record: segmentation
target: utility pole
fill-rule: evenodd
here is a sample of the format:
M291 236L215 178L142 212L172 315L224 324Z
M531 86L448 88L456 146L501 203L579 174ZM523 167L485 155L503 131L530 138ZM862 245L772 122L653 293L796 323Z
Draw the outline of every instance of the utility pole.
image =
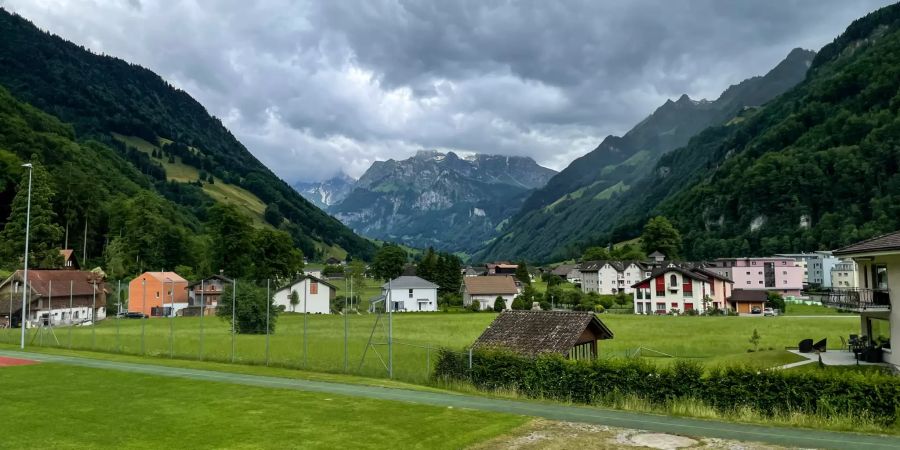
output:
M28 195L27 199L26 220L25 253L24 258L23 285L22 307L21 314L21 337L20 348L24 350L25 344L25 339L26 301L28 289L28 263L29 251L30 217L31 196L33 167L31 163L21 165L29 170Z

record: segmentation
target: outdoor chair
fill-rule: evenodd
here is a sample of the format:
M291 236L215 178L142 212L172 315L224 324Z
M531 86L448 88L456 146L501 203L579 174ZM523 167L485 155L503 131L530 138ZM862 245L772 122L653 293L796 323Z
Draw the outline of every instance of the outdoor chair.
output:
M813 350L813 340L811 339L805 339L801 341L800 342L798 346L799 350L799 352L804 353L811 353Z
M840 350L848 349L849 351L848 341L842 336L840 336L841 344Z
M813 345L813 349L817 352L826 352L827 340L828 339L824 338L823 339L817 342Z

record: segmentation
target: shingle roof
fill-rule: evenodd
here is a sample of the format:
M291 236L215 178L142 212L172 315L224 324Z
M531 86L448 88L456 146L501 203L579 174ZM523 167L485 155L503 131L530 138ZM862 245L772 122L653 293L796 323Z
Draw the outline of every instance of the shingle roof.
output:
M584 331L590 328L599 339L612 339L613 333L591 312L559 311L514 311L503 311L474 343L473 348L504 348L530 357L543 353L551 353L566 354L573 347L578 344Z
M513 294L517 294L518 292L515 281L512 276L481 276L477 277L470 277L464 278L464 284L467 293L471 295L490 295Z
M665 255L664 254L658 251L655 251L648 255L648 257L654 258L659 257L663 257L664 259Z
M199 285L204 282L207 282L214 279L217 279L227 284L232 283L232 280L228 278L217 274L189 283L188 288L192 288L195 286Z
M583 272L588 271L588 272L597 271L608 264L616 270L621 272L628 268L629 266L634 265L643 270L647 267L645 264L638 261L598 260L597 260L595 261L587 261L582 263L580 270Z
M570 272L577 267L573 265L564 264L559 266L552 270L552 274L564 277Z
M671 266L657 268L652 271L650 276L643 279L632 285L631 287L635 288L642 284L668 272L676 272L685 277L700 281L707 282L709 281L709 276L695 270L687 269L673 265ZM716 275L717 279L722 277Z
M89 271L63 270L28 270L28 284L32 290L32 296L47 297L52 294L53 298L61 298L68 297L71 285L72 296L78 297L83 296L91 296L94 292L94 286L90 281L94 279L94 274ZM0 284L1 289L13 280L22 282L23 276L23 270L18 270ZM105 292L105 284L101 279L96 288L98 302L105 301L102 296ZM12 311L19 311L21 307L21 293L18 298L12 301ZM0 310L7 311L10 307L10 300L4 297L0 302Z
M187 280L182 277L174 272L145 272L146 275L156 278L160 282L170 283L174 281L176 283L187 283Z
M729 300L734 301L744 301L763 302L768 300L768 291L762 290L734 289Z
M389 284L392 289L414 289L419 288L430 289L438 289L439 286L429 281L416 276L401 276L390 281L390 283L386 283L381 286L384 288L388 288Z
M304 274L299 276L293 280L287 285L282 287L277 291L281 291L293 287L294 285L307 279L314 281L327 286L336 291L338 290L338 287L320 278L308 274Z
M900 231L874 237L860 242L855 243L833 251L833 255L838 256L849 256L855 254L888 251L895 251L900 250Z

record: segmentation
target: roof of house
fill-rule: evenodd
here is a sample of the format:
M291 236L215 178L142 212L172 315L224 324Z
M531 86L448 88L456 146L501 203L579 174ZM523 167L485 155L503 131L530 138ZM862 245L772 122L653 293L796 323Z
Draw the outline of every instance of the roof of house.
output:
M473 348L504 348L530 357L543 353L551 353L566 354L571 348L580 343L584 331L590 328L599 339L612 339L613 333L591 312L561 311L525 311L513 310L501 312L474 343Z
M591 272L600 270L603 267L608 264L616 270L622 272L629 266L634 265L643 270L646 268L646 264L636 261L628 261L606 260L597 260L595 261L589 261L583 262L580 268L580 271L585 272Z
M470 295L490 295L517 294L518 290L514 278L510 276L482 276L478 277L468 277L463 280L466 292Z
M652 258L656 258L660 257L664 258L665 256L666 255L658 251L655 251L648 255L648 257Z
M696 267L691 270L709 278L713 278L721 280L726 282L733 283L733 281L728 277L715 272L708 269L704 267Z
M381 288L387 288L390 286L391 289L439 289L438 285L417 276L401 276L392 280L388 283L383 284Z
M60 253L64 260L69 260L73 255L74 254L72 249L62 249L61 248Z
M651 275L633 284L631 287L635 288L642 284L647 282L661 275L671 272L675 272L680 274L684 277L687 277L699 281L708 282L710 277L699 272L695 269L689 269L673 265L663 267L659 267L652 270Z
M50 296L63 298L68 297L71 289L71 295L76 296L93 295L95 286L91 281L97 279L97 275L90 271L68 270L28 270L28 284L32 290L34 296L46 297ZM23 281L23 270L17 270L0 284L0 289L12 281ZM101 278L97 285L97 294L105 293L105 284ZM21 310L21 294L17 300L12 302L13 311ZM9 304L7 299L0 299L4 311L8 310Z
M878 236L859 242L843 247L832 252L836 256L849 256L854 254L878 252L893 251L900 251L900 231L899 231Z
M169 283L173 281L177 283L187 283L187 280L182 277L174 272L146 272L142 275L146 275L154 278L161 282Z
M563 277L567 276L571 271L576 269L577 266L573 264L564 264L554 268L551 272L552 274L557 275Z
M764 302L768 300L768 292L764 290L733 289L729 300L733 301L760 302Z
M298 283L308 279L319 283L327 286L336 291L338 287L322 279L309 274L302 274L295 278L288 284L280 288L276 292L291 288Z
M228 278L221 275L216 274L190 283L188 285L189 289L204 282L208 282L208 281L216 279L221 281L225 283L232 283L232 280Z

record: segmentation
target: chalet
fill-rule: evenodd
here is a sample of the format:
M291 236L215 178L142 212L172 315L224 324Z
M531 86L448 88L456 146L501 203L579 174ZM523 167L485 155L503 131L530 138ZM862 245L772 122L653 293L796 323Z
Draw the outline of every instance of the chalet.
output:
M892 352L893 333L900 335L900 308L894 308L896 293L900 293L900 230L859 242L833 251L833 255L842 258L851 258L857 265L857 276L856 287L833 287L829 292L819 295L819 300L826 306L859 313L860 321L860 349L865 355L866 361L873 362L880 360L891 365L895 372L900 371L900 350L896 356Z
M345 265L345 261L339 259L334 257L330 257L324 262L328 265Z
M195 316L200 314L202 308L204 315L212 315L221 300L222 293L225 287L232 285L232 280L221 275L214 275L188 284L188 307L184 310L183 314L187 316Z
M145 272L131 281L129 285L129 293L128 312L140 312L149 317L169 317L175 315L188 306L188 281L174 272Z
M598 354L597 340L613 339L613 333L591 312L559 311L523 311L514 310L501 312L473 344L473 349L505 349L525 356L532 357L546 353L562 355L571 359L595 359Z
M437 298L438 285L416 276L404 275L389 281L383 285L381 295L371 300L372 306L384 302L389 304L392 312L423 311L438 311Z
M503 262L491 263L485 265L487 275L514 275L518 269L518 265L507 262Z
M654 269L648 277L632 285L635 290L634 301L635 314L663 314L671 312L680 313L695 311L702 313L714 308L723 309L725 305L724 301L729 290L730 280L716 274L712 274L701 268L695 268L688 265L680 266L673 263L667 266ZM713 299L717 294L719 299L718 303ZM718 285L719 294L713 293Z
M470 266L462 269L462 273L464 277L471 277L482 276L486 275L486 269L482 268L475 268Z
M63 249L59 251L63 261L63 269L68 270L80 270L80 266L75 255L74 251L71 249Z
M277 290L273 296L274 304L279 307L283 307L285 311L292 312L318 314L329 314L331 310L331 302L336 296L337 287L329 282L310 275L301 275L285 286ZM298 293L296 306L290 302L294 292Z
M484 310L493 308L494 303L498 297L502 297L505 301L506 309L510 309L513 301L520 292L514 277L506 275L507 276L496 276L468 277L464 278L462 288L463 304L468 307L474 302L479 303L479 309Z
M103 276L93 272L74 270L29 270L25 317L27 323L34 325L42 322L53 325L68 325L105 319L107 294ZM0 284L0 315L4 322L14 327L20 326L22 319L23 273L19 269Z
M564 264L554 268L551 272L551 274L555 275L571 283L578 283L582 282L581 273L578 266L573 264Z

